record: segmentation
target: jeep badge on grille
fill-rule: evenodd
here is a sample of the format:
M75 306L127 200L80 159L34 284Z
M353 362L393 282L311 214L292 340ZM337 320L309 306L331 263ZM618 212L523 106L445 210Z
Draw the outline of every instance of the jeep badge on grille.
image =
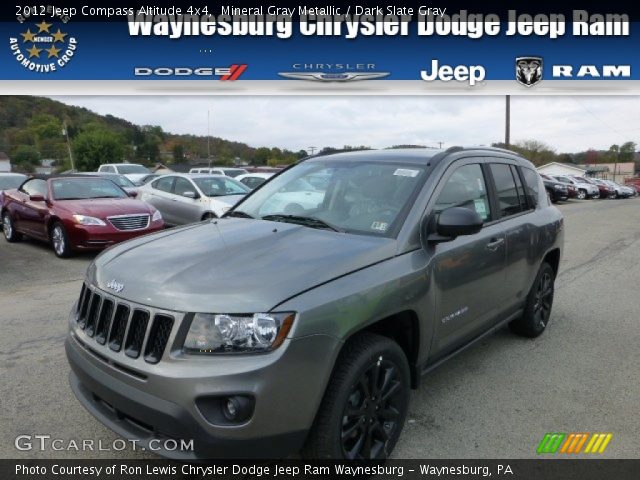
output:
M124 289L124 285L123 283L119 283L116 279L112 279L107 283L106 287L116 292L116 293L120 293Z

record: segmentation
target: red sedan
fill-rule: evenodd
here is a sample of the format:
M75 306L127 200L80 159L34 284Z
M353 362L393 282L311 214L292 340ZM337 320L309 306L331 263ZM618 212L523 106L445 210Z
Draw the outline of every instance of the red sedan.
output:
M24 235L51 243L57 256L68 257L76 250L101 249L119 242L162 229L164 224L161 214L153 207L141 201L130 198L125 191L113 182L105 178L76 175L63 175L59 176L36 176L25 181L18 189L6 191L1 213L4 235L8 242L18 241Z

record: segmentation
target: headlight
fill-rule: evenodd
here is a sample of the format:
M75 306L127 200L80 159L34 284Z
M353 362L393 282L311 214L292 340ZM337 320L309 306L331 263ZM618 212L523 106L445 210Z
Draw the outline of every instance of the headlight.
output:
M72 216L77 223L82 225L99 226L104 226L107 224L99 218L76 214Z
M554 189L558 190L562 190L564 188L560 185L554 185Z
M207 314L196 313L193 319L184 344L185 351L192 353L227 353L250 352L262 352L275 349L283 342L291 327L295 314L291 313L259 313L248 315Z
M162 216L160 211L158 210L157 210L153 213L152 220L153 221L157 221L162 220Z

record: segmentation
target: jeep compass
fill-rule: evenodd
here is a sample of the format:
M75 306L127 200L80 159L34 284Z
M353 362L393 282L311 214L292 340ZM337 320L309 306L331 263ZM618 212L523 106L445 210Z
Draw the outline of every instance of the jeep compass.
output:
M417 388L422 375L505 324L518 334L534 338L543 333L550 319L563 238L563 216L549 201L543 181L530 161L502 149L454 147L444 151L421 149L348 152L309 158L279 173L253 191L222 218L196 223L135 239L106 250L89 266L78 301L70 313L66 351L72 370L69 381L78 399L98 420L122 436L148 444L155 439L193 439L193 451L159 451L165 456L184 460L219 457L281 458L298 451L306 458L381 459L391 455L407 417L410 388ZM297 195L281 195L299 188Z

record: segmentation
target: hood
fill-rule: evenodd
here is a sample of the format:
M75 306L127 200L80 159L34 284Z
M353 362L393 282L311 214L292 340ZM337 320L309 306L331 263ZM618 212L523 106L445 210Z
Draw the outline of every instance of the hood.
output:
M103 218L114 215L150 213L153 211L147 203L131 198L122 198L112 199L103 198L99 199L67 200L59 200L55 201L55 207L68 211L71 215L78 214Z
M395 254L396 241L392 239L340 233L289 224L247 219L228 218L212 222L192 225L143 237L111 248L96 259L91 280L97 283L98 287L109 292L105 285L113 280L124 284L124 289L119 295L128 300L154 307L187 312L246 313L269 311L283 301L301 292L338 277L391 257Z

